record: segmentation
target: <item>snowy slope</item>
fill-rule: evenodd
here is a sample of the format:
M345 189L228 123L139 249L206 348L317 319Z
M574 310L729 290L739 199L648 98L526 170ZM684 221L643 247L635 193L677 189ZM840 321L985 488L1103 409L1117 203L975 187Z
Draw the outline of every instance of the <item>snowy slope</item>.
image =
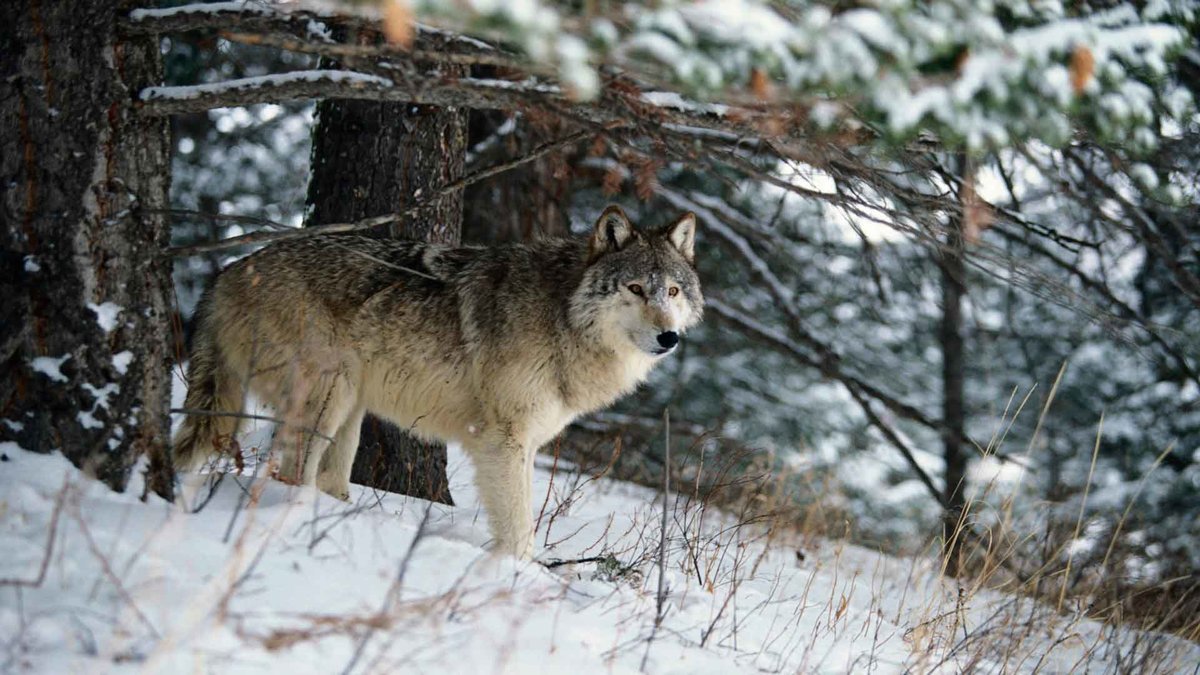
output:
M1026 600L982 592L968 594L957 611L955 588L939 581L931 562L896 559L829 541L798 555L795 544L777 537L772 543L710 510L700 523L698 505L677 502L670 527L665 618L655 634L659 495L641 487L589 477L559 465L552 481L547 465L536 471L536 506L547 500L538 534L540 560L613 554L619 562L600 575L597 562L548 568L486 555L486 521L476 504L468 462L452 453L452 488L459 507L445 507L356 487L351 504L268 480L227 477L199 513L189 514L160 500L113 494L72 468L62 457L37 455L6 444L0 477L0 670L16 672L320 673L341 672L532 673L639 672L663 673L960 671L973 665L980 672L1102 672L1128 668L1131 652L1149 672L1190 672L1200 660L1200 647L1165 637L1114 631L1075 616L1054 616ZM192 500L201 498L203 475L189 481ZM54 529L53 548L46 558L49 529Z

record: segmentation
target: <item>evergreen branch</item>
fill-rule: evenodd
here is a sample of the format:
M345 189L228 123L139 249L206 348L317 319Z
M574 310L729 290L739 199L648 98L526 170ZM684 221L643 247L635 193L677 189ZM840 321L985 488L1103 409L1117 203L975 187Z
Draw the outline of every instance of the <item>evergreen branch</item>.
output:
M841 356L829 345L816 338L806 329L790 292L765 261L757 255L746 241L725 224L721 218L697 202L679 193L663 188L658 192L675 206L688 209L700 215L706 226L706 231L715 235L746 262L750 273L758 278L788 319L788 327L800 342L817 355L815 358L782 335L771 339L799 358L807 365L820 371L824 376L833 378L881 402L894 413L940 433L947 431L939 420L932 419L913 406L905 403L844 370L841 364ZM718 314L736 321L735 316L718 309ZM733 312L718 301L716 306ZM971 439L960 439L972 444Z

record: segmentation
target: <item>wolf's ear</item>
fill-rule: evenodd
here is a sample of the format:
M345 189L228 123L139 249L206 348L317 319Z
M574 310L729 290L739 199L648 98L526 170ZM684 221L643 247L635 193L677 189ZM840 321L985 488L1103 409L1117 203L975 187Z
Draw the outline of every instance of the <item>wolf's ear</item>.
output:
M615 205L609 205L597 220L589 245L589 261L593 261L604 254L621 250L636 234L632 225L621 208Z
M670 225L666 230L667 237L671 243L689 263L694 263L694 246L696 219L695 213L687 212Z

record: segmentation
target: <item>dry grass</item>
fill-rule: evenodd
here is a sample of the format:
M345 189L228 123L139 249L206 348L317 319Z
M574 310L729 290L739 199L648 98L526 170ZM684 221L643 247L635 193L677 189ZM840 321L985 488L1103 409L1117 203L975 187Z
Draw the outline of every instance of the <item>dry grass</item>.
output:
M1193 571L1151 581L1126 573L1147 561L1145 545L1133 545L1128 537L1141 491L1170 449L1159 455L1120 514L1091 513L1087 506L1104 424L1101 419L1091 454L1088 479L1070 514L1059 505L1034 501L1018 482L1010 487L993 481L974 491L952 535L962 543L963 574L943 582L950 595L929 594L928 605L902 636L917 657L911 665L918 673L952 666L958 672L1028 671L1045 672L1054 651L1070 646L1078 656L1070 671L1092 670L1099 660L1117 672L1171 672L1195 666L1181 661L1174 637L1200 643L1200 576ZM684 569L702 589L725 589L728 594L700 643L727 642L731 637L715 638L740 581L762 561L740 557L747 541L793 549L801 564L816 549L832 546L836 561L844 541L854 538L848 514L824 505L840 503L828 478L788 470L772 457L707 436L697 437L677 461L668 466L644 458L645 453L630 451L647 443L627 434L607 446L597 441L567 443L562 453L584 467L604 466L604 474L653 488L667 471L677 491L673 523L684 551ZM928 572L922 564L945 572L940 535L928 537L923 546L912 547L910 581ZM983 455L996 455L1030 397L1027 393L1011 413L1007 408ZM827 631L845 614L848 594L824 599ZM736 537L702 534L706 520L732 519ZM1042 409L1025 457L1032 454L1054 395ZM882 585L865 581L872 590L873 613L883 617ZM1099 622L1100 629L1089 633L1079 630L1088 620ZM1078 545L1083 536L1101 544L1086 550ZM861 627L862 635L881 630L879 622ZM641 461L614 461L623 445L623 458L638 457ZM820 642L815 634L809 636L811 648ZM846 593L865 582L856 578ZM714 564L732 556L733 565ZM869 669L872 656L859 665Z

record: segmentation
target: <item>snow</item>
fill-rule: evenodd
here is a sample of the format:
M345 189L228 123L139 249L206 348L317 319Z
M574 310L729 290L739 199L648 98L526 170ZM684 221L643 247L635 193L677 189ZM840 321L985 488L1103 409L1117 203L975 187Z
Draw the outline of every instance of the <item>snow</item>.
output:
M100 429L104 428L105 424L94 416L95 407L91 412L79 411L77 414L76 419L80 426L86 429Z
M94 401L91 409L87 411L80 410L75 418L84 429L102 429L106 424L95 416L98 409L109 410L109 397L120 392L120 386L114 383L109 383L100 388L85 382L80 386L93 397ZM121 432L120 428L116 427L115 432Z
M676 502L677 518L670 527L665 618L652 643L655 603L659 497L653 490L584 475L560 462L552 484L548 461L540 461L535 478L536 509L546 499L537 538L542 561L612 554L615 562L571 564L554 569L492 557L483 550L487 532L462 454L451 452L452 489L458 506L447 507L354 486L350 503L270 480L228 475L208 500L205 475L187 477L184 500L195 514L152 497L142 504L137 487L115 494L76 471L61 456L32 454L6 442L1 467L0 578L33 581L46 559L45 579L38 585L0 587L0 646L22 672L452 672L636 672L667 673L922 671L954 672L970 663L985 671L999 670L1003 653L946 653L959 631L986 629L1005 632L994 616L1021 599L973 590L956 613L957 588L939 579L934 561L895 559L846 544L778 536L768 540L750 526L718 532L732 521L710 510L698 530L695 508ZM1025 601L1020 616L1040 622L1008 656L1007 672L1030 672L1044 653L1043 671L1116 669L1115 654L1089 647L1103 642L1111 630L1074 615L1056 616ZM1180 668L1200 658L1200 647L1161 636L1151 636L1168 666ZM55 520L58 529L48 548L47 533Z
M68 378L60 371L62 366L70 357L69 353L58 358L50 357L37 357L31 360L30 366L34 371L42 374L56 382L67 382Z
M125 375L134 358L133 353L127 350L125 350L113 355L112 360L114 369L121 375Z
M540 83L533 77L518 81L510 80L470 78L465 78L459 78L458 82L471 86L498 89L520 90L530 93L555 94L562 94L561 89L554 85Z
M679 8L680 15L694 28L700 29L710 37L727 43L746 44L753 48L766 50L793 37L792 27L775 12L764 4L745 0L702 0Z
M120 313L124 308L119 305L108 301L98 304L88 302L87 307L93 311L97 317L97 322L105 333L110 333L117 328L118 324L117 320Z
M249 14L271 15L275 9L261 2L246 0L237 1L185 4L173 7L149 9L145 8L136 9L129 13L129 18L135 22L149 21L183 15L211 14L229 12L239 12Z
M560 64L560 75L570 88L573 96L578 99L587 100L594 98L598 94L600 87L600 81L596 70L588 64L588 50L585 41L571 35L561 35L555 43L555 47Z
M120 386L114 383L108 383L101 387L96 387L88 383L83 383L81 387L92 396L95 402L95 408L102 408L107 410L109 407L109 397L120 392Z
M687 112L695 112L712 114L718 116L724 116L730 110L728 105L700 103L686 99L676 92L662 91L649 91L641 94L642 100L657 106L671 108Z

